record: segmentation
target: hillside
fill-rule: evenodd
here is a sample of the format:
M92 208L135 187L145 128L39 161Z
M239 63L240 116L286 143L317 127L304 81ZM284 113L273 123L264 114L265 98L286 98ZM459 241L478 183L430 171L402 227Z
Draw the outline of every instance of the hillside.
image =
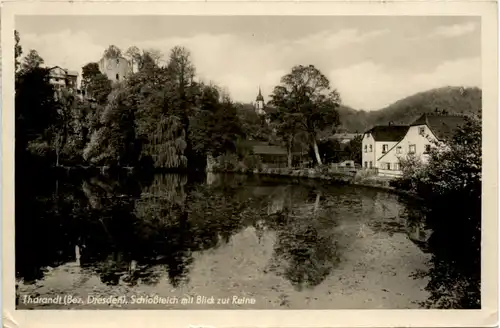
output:
M418 93L400 100L382 109L368 112L364 111L359 111L346 106L342 106L338 109L343 129L350 132L362 132L376 125L383 125L392 122L395 124L409 124L421 115L425 113L433 112L437 109L446 111L450 114L463 114L480 113L482 104L482 91L478 88L444 87Z

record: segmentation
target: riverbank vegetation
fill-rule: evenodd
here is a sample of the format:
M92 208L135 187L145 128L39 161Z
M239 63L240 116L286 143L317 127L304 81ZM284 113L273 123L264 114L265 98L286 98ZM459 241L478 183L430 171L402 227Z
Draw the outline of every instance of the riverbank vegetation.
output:
M431 297L425 305L430 307L447 308L481 308L481 233L482 139L480 118L470 118L464 126L456 132L452 139L444 146L437 145L431 149L428 163L424 164L413 158L402 161L403 177L397 183L398 188L411 191L423 199L422 206L418 213L409 213L410 216L420 215L423 211L427 227L433 231L428 244L433 255L431 270L422 274L430 277L430 282L427 288L431 293Z

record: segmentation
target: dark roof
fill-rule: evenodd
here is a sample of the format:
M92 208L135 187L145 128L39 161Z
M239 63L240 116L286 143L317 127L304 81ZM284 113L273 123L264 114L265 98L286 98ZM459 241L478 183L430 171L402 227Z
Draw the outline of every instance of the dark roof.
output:
M442 115L424 114L411 124L411 126L423 125L427 125L429 128L439 140L443 140L452 137L455 131L461 126L465 123L466 119L464 116L452 115Z
M258 95L256 99L256 101L264 101L264 99L261 93L261 90L259 86L259 91Z
M364 133L370 133L376 141L383 141L396 142L402 140L409 128L409 126L401 125L388 125L384 126L376 126L369 130Z
M257 155L285 155L287 154L286 150L278 146L266 145L255 145L257 146L253 146L253 153Z
M245 145L251 147L254 154L259 155L286 155L287 153L285 149L279 146L274 145L270 145L266 142L255 140L246 140L241 142L242 145Z

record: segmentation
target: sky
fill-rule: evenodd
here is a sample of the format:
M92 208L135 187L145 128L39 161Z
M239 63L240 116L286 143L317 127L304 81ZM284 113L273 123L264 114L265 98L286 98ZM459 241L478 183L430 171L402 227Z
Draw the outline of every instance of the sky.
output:
M133 44L141 49L156 49L161 51L166 59L170 50L177 45L189 48L199 79L213 82L228 90L233 100L243 102L254 102L260 85L266 102L273 89L295 65L315 65L330 81L332 88L337 89L344 104L357 109L376 110L415 93L442 86L481 86L481 22L479 17L438 16L219 16L17 16L15 24L21 38L20 42L25 54L35 48L44 59L47 66L57 66L81 72L81 67L90 62L97 62L110 44L116 45L124 51Z

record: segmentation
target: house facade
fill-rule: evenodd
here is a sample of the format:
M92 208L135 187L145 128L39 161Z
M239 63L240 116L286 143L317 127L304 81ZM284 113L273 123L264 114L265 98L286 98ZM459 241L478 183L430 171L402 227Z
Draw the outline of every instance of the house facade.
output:
M379 175L390 176L400 176L402 173L400 165L400 159L410 156L414 156L420 159L424 163L428 162L429 150L437 144L445 144L448 139L451 138L456 130L465 123L465 117L461 116L447 115L434 115L424 114L411 124L404 135L403 138L391 147L377 159L378 164L377 166Z
M49 69L49 83L53 85L57 91L64 88L75 90L77 89L77 82L78 74L77 72L64 69L58 66L56 66Z
M54 86L54 97L59 100L62 90L66 90L72 93L79 93L77 84L78 74L76 71L71 71L66 69L56 66L49 69L49 83Z
M366 169L371 169L380 168L380 159L402 139L408 130L408 126L396 125L389 125L387 126L376 126L364 133L362 140L362 166Z

